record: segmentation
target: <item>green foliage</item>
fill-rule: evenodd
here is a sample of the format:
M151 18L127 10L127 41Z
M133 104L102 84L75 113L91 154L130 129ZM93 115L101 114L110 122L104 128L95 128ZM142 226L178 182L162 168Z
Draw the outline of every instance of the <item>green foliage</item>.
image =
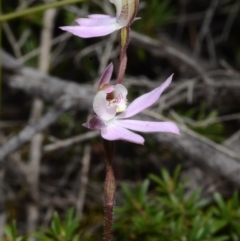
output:
M218 111L214 110L209 111L207 108L206 102L202 101L198 108L191 108L189 109L185 112L181 112L181 116L186 120L186 124L188 124L190 128L194 130L196 132L203 135L212 140L216 142L220 142L224 141L224 127L223 123L220 122L216 123L211 123L211 121L215 119L218 115ZM189 120L193 120L193 122L191 121Z
M199 133L204 135L210 139L211 139L217 142L220 142L224 140L223 134L224 130L224 128L222 123L212 123L214 124L204 125L206 126L193 127L194 130ZM200 106L200 109L197 115L197 121L202 121L206 122L210 121L214 119L218 116L218 112L215 110L213 110L209 112L207 111L207 107L205 102L202 102Z
M80 227L79 226L80 222L78 217L74 215L74 211L71 207L68 211L64 221L62 222L58 214L54 213L51 223L50 227L38 232L35 232L31 234L28 235L36 237L36 241L86 241L90 239L87 237L83 237L82 232L83 231L79 231ZM6 225L5 230L5 236L2 241L27 241L27 236L23 237L17 235L16 223L14 220L10 225Z
M5 239L4 237L3 241L27 241L27 237L19 236L17 235L17 231L16 222L14 221L12 222L11 223L11 224L5 226Z
M185 182L179 180L179 175L181 170L178 166L171 176L167 170L163 169L160 176L151 174L148 179L139 184L133 189L123 183L122 188L124 195L124 199L120 206L115 208L115 212L116 216L114 225L116 241L128 240L163 241L179 241L183 240L190 241L236 241L240 240L240 201L239 194L235 193L230 199L226 200L218 193L215 193L212 200L201 198L201 190L196 190L188 197L185 196L184 186ZM29 235L35 236L37 241L82 241L99 240L99 234L93 234L92 237L86 236L86 230L81 229L81 224L79 218L74 215L73 209L69 209L63 222L57 213L54 213L50 227ZM5 237L2 241L25 241L28 237L18 237L16 229L16 223L15 222L5 227Z
M233 197L226 202L223 199L219 193L215 193L214 196L215 201L217 205L217 206L212 208L215 215L219 220L223 220L223 223L222 232L226 232L230 236L233 241L235 241L239 240L240 234L240 221L239 223L240 217L240 204L239 195L236 193L234 193Z
M240 236L239 217L240 211L239 198L236 193L229 201L225 202L219 194L215 194L215 203L211 203L210 200L200 198L201 190L196 190L187 198L185 197L184 186L184 182L179 181L180 168L178 167L174 172L172 177L165 169L161 171L161 176L154 175L150 175L150 179L146 180L141 184L137 185L134 191L124 184L122 186L125 198L122 205L116 208L116 215L115 228L117 240L142 240L153 241L158 240L171 241L180 240L203 241L210 241L239 240ZM150 192L150 184L155 185L155 193Z
M68 211L64 222L61 222L59 215L56 213L54 213L50 228L46 229L43 233L35 233L35 235L39 241L71 241L88 240L85 238L80 238L81 234L82 233L76 231L79 227L79 218L75 216L74 215L74 211L73 209L69 209Z

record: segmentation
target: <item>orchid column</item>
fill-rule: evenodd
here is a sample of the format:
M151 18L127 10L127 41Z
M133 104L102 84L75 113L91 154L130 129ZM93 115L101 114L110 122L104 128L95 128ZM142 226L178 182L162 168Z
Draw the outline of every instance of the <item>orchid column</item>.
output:
M114 65L110 63L100 78L96 95L93 101L93 107L95 114L87 123L83 124L84 127L95 130L100 130L106 155L106 175L104 187L104 202L105 220L104 241L112 241L113 208L115 201L116 183L113 168L113 149L115 140L122 140L143 145L145 138L131 131L148 132L167 132L175 134L179 134L179 130L175 123L169 122L154 122L129 119L155 103L163 92L170 84L172 80L172 75L161 85L152 91L141 96L136 99L129 105L127 105L127 98L128 90L122 84L127 63L127 55L126 53L129 42L129 34L130 26L136 18L138 6L138 0L110 0L116 7L117 12L116 17L100 14L89 15L88 18L82 18L75 20L80 26L71 26L61 27L61 29L68 31L80 37L86 38L104 36L120 29L120 57L117 81L115 85L110 83Z

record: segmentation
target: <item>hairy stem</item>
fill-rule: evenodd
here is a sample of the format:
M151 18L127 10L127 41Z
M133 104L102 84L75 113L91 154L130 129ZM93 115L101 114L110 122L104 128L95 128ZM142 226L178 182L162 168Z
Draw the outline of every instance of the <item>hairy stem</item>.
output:
M123 80L125 73L127 62L127 55L126 53L129 42L129 38L130 28L128 27L124 28L123 27L120 31L120 61L119 66L117 79L117 83L121 83Z
M116 184L113 167L113 156L114 142L103 139L103 143L105 151L106 157L106 176L104 186L104 212L105 218L104 237L104 241L110 241L112 240L112 236L113 216L113 210L115 202Z

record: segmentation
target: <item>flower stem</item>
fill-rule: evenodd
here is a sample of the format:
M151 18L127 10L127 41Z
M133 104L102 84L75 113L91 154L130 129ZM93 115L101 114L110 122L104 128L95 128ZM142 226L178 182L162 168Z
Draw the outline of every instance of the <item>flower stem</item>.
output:
M103 143L105 151L106 157L106 176L104 186L104 212L105 218L104 237L104 241L110 241L112 240L112 236L113 216L113 210L115 202L116 184L113 167L113 156L114 142L103 139Z
M0 22L8 21L9 20L31 14L35 14L37 12L44 11L51 8L55 8L60 7L71 4L79 2L82 2L86 0L64 0L62 1L49 3L45 3L41 5L34 7L25 9L25 10L13 12L8 14L1 15L0 18Z
M117 83L121 83L123 80L125 73L127 62L127 55L126 53L129 42L129 37L130 29L129 27L125 27L120 30L120 60L118 74L117 79Z

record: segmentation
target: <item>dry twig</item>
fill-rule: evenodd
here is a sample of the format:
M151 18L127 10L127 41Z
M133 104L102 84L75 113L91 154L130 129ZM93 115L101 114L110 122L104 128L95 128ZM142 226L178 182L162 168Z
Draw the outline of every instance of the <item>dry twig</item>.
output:
M40 164L42 152L43 133L37 133L32 139L30 143L29 168L29 173L28 177L30 181L32 189L33 196L37 198L32 203L28 205L28 223L27 221L28 232L31 232L35 230L37 225L39 215L38 210L39 185ZM41 50L39 58L39 70L44 73L47 73L49 67L50 61L50 57L51 41L53 33L54 21L57 11L56 9L50 9L45 12L43 18L43 26L41 36L40 48ZM34 98L33 102L30 119L30 123L36 123L41 117L44 106L44 104L42 100L38 98ZM29 240L30 241L36 240L32 236Z
M82 169L81 169L79 177L80 177L80 183L78 191L78 195L76 203L76 207L78 216L81 217L85 200L86 191L86 187L88 182L88 175L90 164L91 153L91 149L90 145L86 145L84 149L84 154L82 160Z
M44 152L48 152L55 151L59 149L66 148L73 145L78 143L81 142L91 139L98 136L99 134L99 132L90 131L92 132L88 132L85 134L81 134L77 136L75 136L65 140L57 141L56 143L50 144L44 146L43 149Z

